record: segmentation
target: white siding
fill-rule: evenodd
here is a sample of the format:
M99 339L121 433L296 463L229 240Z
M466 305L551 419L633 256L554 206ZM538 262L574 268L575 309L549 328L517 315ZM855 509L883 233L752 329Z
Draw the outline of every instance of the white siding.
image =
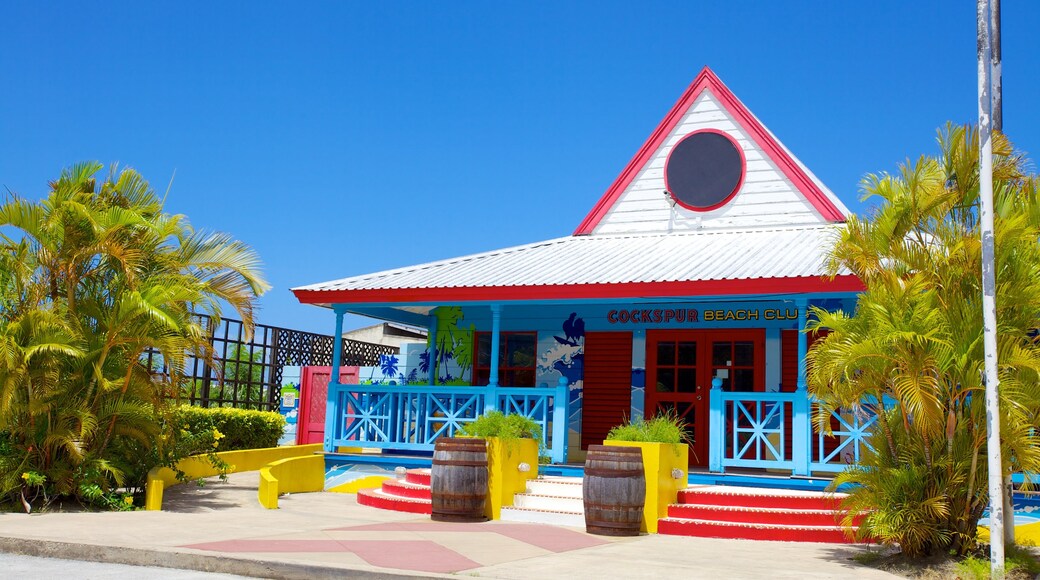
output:
M749 137L718 103L708 89L700 95L655 154L649 160L596 227L594 233L609 234L643 232L660 232L790 225L810 225L826 223L823 218L759 147ZM745 179L737 196L723 207L710 212L695 212L676 205L673 209L666 194L663 177L665 163L672 147L687 134L702 129L723 130L740 145L747 162Z

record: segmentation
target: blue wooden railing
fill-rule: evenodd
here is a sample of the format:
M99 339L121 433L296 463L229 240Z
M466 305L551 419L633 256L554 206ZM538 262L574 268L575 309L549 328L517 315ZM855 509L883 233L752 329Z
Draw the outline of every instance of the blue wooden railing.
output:
M326 449L331 450L343 446L432 451L437 437L453 437L463 425L474 420L485 411L494 410L527 416L541 427L544 448L554 463L565 463L567 452L568 406L569 391L565 378L554 388L521 388L454 386L341 385L330 384L328 413L336 414L330 430L326 430Z
M868 438L877 419L868 405L855 410L832 411L830 419L831 434L813 433L810 413L813 404L805 391L787 392L727 392L716 386L710 390L709 440L709 470L721 473L730 467L787 469L797 475L809 475L814 472L836 472L860 460L862 450L869 447Z
M709 439L709 461L712 471L724 471L726 467L736 467L796 469L792 436L785 432L789 429L794 430L793 418L798 404L796 393L764 393L726 392L719 389L711 389L711 418L718 420L710 422L711 432Z
M849 464L859 463L863 449L872 448L868 440L877 421L877 416L872 410L872 404L856 408L830 412L831 436L820 432L813 436L813 450L811 471L839 471Z

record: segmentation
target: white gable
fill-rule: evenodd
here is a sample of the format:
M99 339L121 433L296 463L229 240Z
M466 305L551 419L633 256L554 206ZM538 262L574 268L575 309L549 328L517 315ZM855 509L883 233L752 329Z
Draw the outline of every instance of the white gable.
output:
M730 228L747 228L798 225L816 225L829 223L720 103L707 87L688 109L678 123L595 227L592 233L652 233ZM738 193L722 207L709 211L694 211L673 203L665 193L664 173L666 160L674 145L691 132L710 128L726 133L740 145L746 161L746 174ZM837 198L809 174L822 191L844 211Z

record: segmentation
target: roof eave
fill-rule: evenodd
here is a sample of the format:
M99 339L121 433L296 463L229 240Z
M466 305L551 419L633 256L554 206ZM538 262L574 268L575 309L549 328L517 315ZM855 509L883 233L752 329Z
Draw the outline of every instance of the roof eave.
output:
M314 290L301 288L292 290L301 303L325 306L335 304L407 304L436 303L445 304L498 301L566 301L588 299L612 299L693 297L698 296L745 296L807 293L862 292L865 285L853 275L840 275L835 277L815 276L718 280L638 282L599 284L540 285L523 286L457 287Z

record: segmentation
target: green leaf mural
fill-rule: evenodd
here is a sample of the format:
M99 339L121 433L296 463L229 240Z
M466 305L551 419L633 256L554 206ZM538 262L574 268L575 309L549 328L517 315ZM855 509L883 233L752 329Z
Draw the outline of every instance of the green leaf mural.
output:
M473 340L476 325L470 324L468 328L460 326L464 319L464 313L461 307L457 306L439 307L434 311L438 321L436 338L437 352L436 358L438 383L444 385L467 385L471 377Z

